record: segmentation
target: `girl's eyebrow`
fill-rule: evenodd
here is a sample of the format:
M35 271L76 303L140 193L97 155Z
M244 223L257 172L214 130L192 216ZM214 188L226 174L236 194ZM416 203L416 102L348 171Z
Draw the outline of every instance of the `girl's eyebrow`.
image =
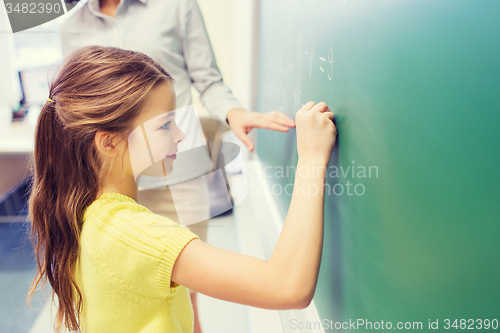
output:
M172 111L167 112L163 115L161 116L164 116L166 118L171 118L175 117L176 113L176 111L174 110Z
M154 118L155 122L160 122L166 120L170 120L170 119L175 117L175 111L169 111L171 112L167 112Z

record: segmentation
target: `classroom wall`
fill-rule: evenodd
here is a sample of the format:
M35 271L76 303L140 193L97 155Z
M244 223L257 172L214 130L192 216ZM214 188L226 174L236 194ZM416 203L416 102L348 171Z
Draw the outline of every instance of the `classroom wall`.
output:
M16 107L21 97L20 87L15 64L14 43L13 37L6 12L3 6L0 9L0 72L0 108L1 112L9 112L9 108Z

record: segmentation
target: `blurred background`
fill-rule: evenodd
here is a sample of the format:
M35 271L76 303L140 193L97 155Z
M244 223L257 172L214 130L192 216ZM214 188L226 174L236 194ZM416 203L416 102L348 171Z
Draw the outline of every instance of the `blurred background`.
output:
M498 329L500 306L500 223L499 125L500 121L500 2L496 0L404 0L198 0L223 79L246 109L260 112L283 111L293 118L296 111L308 101L326 102L334 114L339 136L328 167L325 201L324 246L316 293L310 306L304 310L272 311L238 305L199 295L200 319L204 332L290 333L340 331L343 323L359 319L412 329L420 322L422 331L429 331L429 323L439 321L438 331L444 330L447 319L451 329ZM0 301L0 332L51 332L50 306L41 293L33 311L26 305L26 295L35 271L32 249L28 241L25 204L33 128L40 105L47 99L46 81L54 65L62 59L58 31L64 16L37 27L12 35L2 6L0 42ZM285 133L261 130L251 132L257 149L252 155L242 146L243 166L228 175L232 189L248 187L248 195L228 214L210 220L208 244L268 260L275 246L287 214L292 194L287 186L295 182L293 168L298 160L295 128ZM29 110L22 120L12 122L12 109L23 115L27 104ZM208 115L192 91L200 118ZM242 144L226 129L222 140ZM325 319L334 326L316 325ZM359 330L372 330L363 325Z
M56 310L50 308L51 285L36 294L29 309L26 299L30 285L35 275L35 260L29 234L29 225L26 202L29 189L30 159L33 143L34 128L38 114L48 95L48 80L62 60L62 53L59 27L68 17L76 12L86 1L81 1L70 12L44 24L13 34L8 19L3 2L0 9L0 333L43 332L52 332L52 320ZM198 0L218 64L225 83L233 92L242 105L250 110L255 107L256 101L252 94L253 80L253 53L255 29L252 13L255 7L256 1L212 0ZM241 327L241 332L245 332L247 324L245 307L213 299L199 295L198 300L201 321L205 332L233 332L232 327ZM213 245L233 251L238 251L232 211L211 221L207 241ZM200 103L198 91L192 86L193 102L203 123L212 123L216 121ZM237 142L223 123L224 140ZM247 150L242 152L246 159L250 155ZM19 118L13 120L13 110ZM242 173L237 167L235 173Z

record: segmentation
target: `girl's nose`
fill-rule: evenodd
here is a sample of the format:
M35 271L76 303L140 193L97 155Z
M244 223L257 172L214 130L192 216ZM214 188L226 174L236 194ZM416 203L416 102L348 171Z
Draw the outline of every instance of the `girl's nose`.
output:
M177 132L175 137L175 141L177 145L178 144L183 141L184 137L185 139L185 135L177 126Z

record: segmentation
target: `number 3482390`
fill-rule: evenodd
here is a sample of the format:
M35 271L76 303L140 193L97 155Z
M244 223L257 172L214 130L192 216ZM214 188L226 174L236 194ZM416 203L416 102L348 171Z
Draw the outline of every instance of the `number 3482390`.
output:
M60 13L62 9L60 3L20 3L14 4L6 2L5 4L6 8L8 14L14 13L23 14L41 14Z
M449 319L444 319L444 329L498 329L498 319L489 320L491 319L479 319L473 320L475 319L455 319L453 322Z

